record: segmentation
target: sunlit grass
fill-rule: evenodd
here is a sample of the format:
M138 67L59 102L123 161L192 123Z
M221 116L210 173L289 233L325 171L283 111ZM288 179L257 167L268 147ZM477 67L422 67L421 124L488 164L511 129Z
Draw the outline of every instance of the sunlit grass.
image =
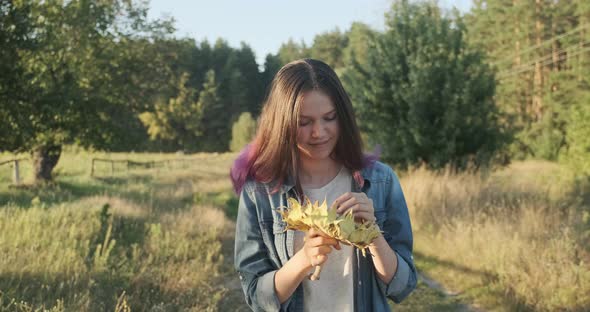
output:
M56 311L125 311L125 306L132 310L247 311L240 286L232 267L233 240L237 203L228 178L229 167L236 154L103 154L67 150L57 166L55 183L43 186L30 185L30 163L24 162L20 170L26 183L18 187L11 186L11 168L0 166L0 311L34 311L40 309ZM590 215L587 180L553 163L526 161L492 173L454 173L449 170L437 173L423 169L399 172L411 215L414 232L416 265L421 272L435 279L457 296L449 297L420 283L418 289L401 305L394 307L403 311L454 311L464 309L464 303L474 303L486 309L501 311L526 310L582 310L590 304L590 260L587 248L590 244ZM186 163L166 168L136 169L117 168L112 175L110 165L95 169L95 177L89 177L91 157L147 161L179 158L192 159ZM0 159L10 159L13 155L3 154Z
M123 307L130 307L133 311L178 309L192 311L222 310L221 304L228 296L227 280L233 276L224 248L233 237L234 222L227 216L227 206L235 204L228 179L229 164L235 155L115 154L103 155L81 152L65 153L56 169L56 182L43 186L31 185L31 178L25 178L25 184L18 187L11 186L11 172L5 168L0 173L0 310L15 311L31 311L50 308L54 311L124 311ZM89 165L91 157L105 157L143 161L179 158L192 160L172 167L110 172L110 167L103 171L95 169L96 177L89 177ZM23 177L30 177L30 163L22 162L21 173ZM228 305L239 308L243 303L237 301ZM214 183L202 183L207 179Z
M401 181L410 208L414 229L416 256L429 264L422 270L459 293L461 298L476 302L487 309L503 311L524 310L528 309L544 311L565 310L580 311L590 306L590 255L587 248L590 238L590 223L588 219L587 180L553 163L531 161L516 164L485 177L478 174L444 172L436 173L422 169L416 169L404 175Z

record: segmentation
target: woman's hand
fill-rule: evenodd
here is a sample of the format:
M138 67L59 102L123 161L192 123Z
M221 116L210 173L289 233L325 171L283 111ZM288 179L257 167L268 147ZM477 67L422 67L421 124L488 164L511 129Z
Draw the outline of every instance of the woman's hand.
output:
M320 231L314 229L310 229L306 234L303 249L309 264L309 267L322 265L328 258L328 254L332 252L332 247L338 250L342 249L341 248L339 243L336 239L327 237L325 234Z
M356 193L352 192L348 192L335 199L334 204L336 205L338 214L343 214L350 210L351 210L355 220L375 221L373 202L372 199L368 198L364 192Z

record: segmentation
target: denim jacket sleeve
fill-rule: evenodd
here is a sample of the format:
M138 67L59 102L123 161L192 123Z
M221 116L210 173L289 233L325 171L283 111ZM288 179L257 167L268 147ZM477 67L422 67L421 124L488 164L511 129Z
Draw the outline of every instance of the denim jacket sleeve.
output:
M384 238L395 252L397 256L398 263L397 270L392 279L389 283L384 283L380 278L376 277L380 290L389 298L398 304L411 293L415 288L417 283L417 275L413 260L412 252L413 248L413 239L411 225L407 205L397 176L390 167L388 170L388 181L392 182L386 186L387 195L385 204L387 208L386 219L381 230L384 232Z
M246 301L250 308L254 311L285 311L290 300L281 305L276 294L274 286L274 279L277 269L270 259L267 248L264 242L260 227L256 204L252 194L253 193L249 193L245 185L240 194L236 227L234 264L239 276Z

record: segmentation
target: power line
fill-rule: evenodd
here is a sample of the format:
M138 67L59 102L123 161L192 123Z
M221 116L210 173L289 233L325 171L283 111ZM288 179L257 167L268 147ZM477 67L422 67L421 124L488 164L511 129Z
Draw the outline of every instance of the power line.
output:
M519 70L526 67L533 66L539 62L543 62L548 59L552 59L555 53L556 54L560 55L564 53L573 53L579 49L583 49L587 44L590 44L590 41L585 42L576 42L571 46L554 51L548 54L528 62L527 63L514 68L508 69L500 72L499 76L506 75ZM579 45L582 44L582 47Z
M554 61L550 59L548 62L544 62L541 66L544 66L552 64L559 61L566 60L568 57L572 57L581 54L585 52L590 51L590 46L589 46L575 53L568 55L564 55L560 56L557 60ZM527 72L535 69L535 68L534 64L533 66L529 66L526 68L521 69L500 77L499 76L498 80L504 80L511 77L515 76L521 73Z
M550 62L545 62L540 65L544 66L552 64L556 62L562 61L585 52L590 51L590 45L584 48L580 48L576 53L573 53L565 55L560 55L558 59L556 60L551 59L547 60ZM513 76L515 76L521 73L529 71L534 70L535 66L535 64L531 65L533 66L528 66L519 70L516 70L506 74L498 78L498 80L504 80Z
M512 60L515 56L519 56L530 51L538 49L547 44L557 40L574 34L580 31L585 29L590 28L590 24L583 24L563 34L553 37L542 42L538 44L525 49L520 52L516 55L513 55L502 60L497 61L490 64L493 66L498 66L499 64L503 64Z

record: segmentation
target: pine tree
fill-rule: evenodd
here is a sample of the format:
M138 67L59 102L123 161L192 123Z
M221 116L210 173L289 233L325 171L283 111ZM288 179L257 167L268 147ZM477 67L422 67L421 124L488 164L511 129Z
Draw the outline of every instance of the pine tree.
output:
M215 78L215 71L209 70L206 75L206 79L200 92L198 98L198 111L202 112L201 124L203 130L202 135L199 139L197 145L201 151L210 152L216 151L218 152L227 151L230 142L227 120L227 115L226 108L220 100L217 91L217 86Z

